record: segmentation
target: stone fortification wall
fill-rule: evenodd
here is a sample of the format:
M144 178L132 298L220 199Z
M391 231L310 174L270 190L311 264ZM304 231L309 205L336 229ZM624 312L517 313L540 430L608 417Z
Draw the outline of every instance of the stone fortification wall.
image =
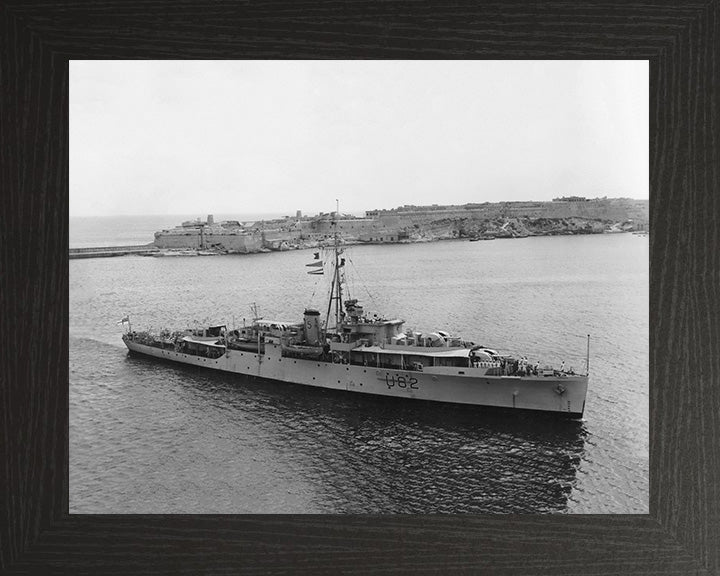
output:
M238 234L228 233L226 234L216 234L206 235L205 242L206 247L226 251L232 253L251 253L258 252L263 246L262 236L258 234Z
M272 250L283 250L287 249L292 245L296 245L298 242L301 234L299 230L264 230L260 235L261 244L258 250L261 248L266 248Z
M647 224L649 220L649 202L646 200L620 199L597 199L578 202L564 201L542 202L510 202L442 207L420 207L408 209L399 209L384 211L369 211L369 215L386 225L404 227L416 225L425 225L430 222L452 219L486 219L516 217L547 218L582 218L623 222L629 220Z
M377 220L373 219L358 218L356 219L339 219L337 223L338 232L345 237L359 237L360 235L374 232L380 225ZM329 238L334 234L335 229L330 218L322 218L301 222L301 231L308 237Z
M349 241L354 241L374 243L387 243L398 242L409 237L408 233L404 229L376 226L372 230L362 233L355 238L350 238Z
M260 238L266 242L281 241L292 241L296 239L301 235L299 231L270 230L265 230L260 233Z
M337 221L337 230L346 242L364 241L368 242L387 241L392 242L397 241L403 237L402 231L398 230L398 218L390 217L382 220L375 218L363 218L341 219ZM300 221L297 226L298 232L296 236L297 241L321 242L332 238L334 234L335 229L330 218L319 218L311 220Z
M203 232L202 237L199 229L187 229L183 232L170 231L156 232L154 245L161 249L211 249L225 251L233 253L245 253L258 252L263 246L262 234L250 234L215 231Z
M599 199L582 202L559 201L539 203L534 206L526 205L527 206L511 204L506 207L507 216L524 216L536 218L569 218L573 217L591 219L618 221L632 220L642 222L649 222L649 202L645 200L619 199Z
M175 232L171 233L168 231L155 232L155 236L154 245L161 249L200 249L200 233L198 229L192 229L188 228L183 232Z

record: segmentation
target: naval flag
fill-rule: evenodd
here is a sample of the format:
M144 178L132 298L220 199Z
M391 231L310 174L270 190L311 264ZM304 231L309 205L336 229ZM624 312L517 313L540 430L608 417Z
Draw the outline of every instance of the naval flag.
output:
M126 316L116 323L119 325L120 324L129 323L129 316L126 315Z

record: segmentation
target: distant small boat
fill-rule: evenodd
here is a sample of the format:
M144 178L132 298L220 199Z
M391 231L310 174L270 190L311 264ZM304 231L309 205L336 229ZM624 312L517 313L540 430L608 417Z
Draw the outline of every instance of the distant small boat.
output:
M219 252L210 250L192 250L185 249L181 250L166 250L152 253L153 256L158 257L169 257L192 256L214 256L219 254Z
M497 238L494 236L486 235L482 235L484 236L477 236L470 238L470 241L473 242L483 240L493 240Z
M154 257L169 257L192 256L196 256L199 254L195 251L189 250L169 250L165 251L160 251L153 254Z

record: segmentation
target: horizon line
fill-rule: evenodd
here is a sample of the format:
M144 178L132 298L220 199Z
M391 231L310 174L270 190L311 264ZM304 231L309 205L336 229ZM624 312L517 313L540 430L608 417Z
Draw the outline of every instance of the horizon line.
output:
M185 212L171 213L167 212L159 213L132 213L96 214L67 214L71 218L112 217L166 217L204 215L227 214L231 215L235 214L239 215L243 213L231 210L209 211L205 209L192 212ZM389 208L348 209L344 213L349 213L375 211L389 211L407 206L422 207L460 206L488 204L495 204L525 202L545 202L550 203L556 200L504 200L495 202L466 202L462 204L407 204L399 205ZM587 198L588 201L605 199L610 200L618 200L622 199L636 201L649 201L649 198L635 198L627 196L618 196L616 197L603 197ZM278 215L283 216L296 217L292 214L284 212L262 212L264 211L252 212L250 211L245 214L251 215L254 214L272 216ZM317 210L309 210L308 212L327 213L334 212L331 210L326 212ZM298 209L303 213L306 211L302 209ZM308 216L304 213L302 217Z

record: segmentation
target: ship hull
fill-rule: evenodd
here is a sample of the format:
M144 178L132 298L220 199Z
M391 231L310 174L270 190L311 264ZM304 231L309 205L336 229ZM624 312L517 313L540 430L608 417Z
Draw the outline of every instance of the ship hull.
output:
M282 357L280 346L266 345L263 355L252 351L229 350L219 358L208 358L142 344L129 339L123 339L131 352L166 360L226 372L288 383L373 395L481 406L550 412L578 419L583 416L588 380L587 376L571 375L549 376L488 376L483 368L428 369L423 371L407 371L388 368L329 363L316 360Z

